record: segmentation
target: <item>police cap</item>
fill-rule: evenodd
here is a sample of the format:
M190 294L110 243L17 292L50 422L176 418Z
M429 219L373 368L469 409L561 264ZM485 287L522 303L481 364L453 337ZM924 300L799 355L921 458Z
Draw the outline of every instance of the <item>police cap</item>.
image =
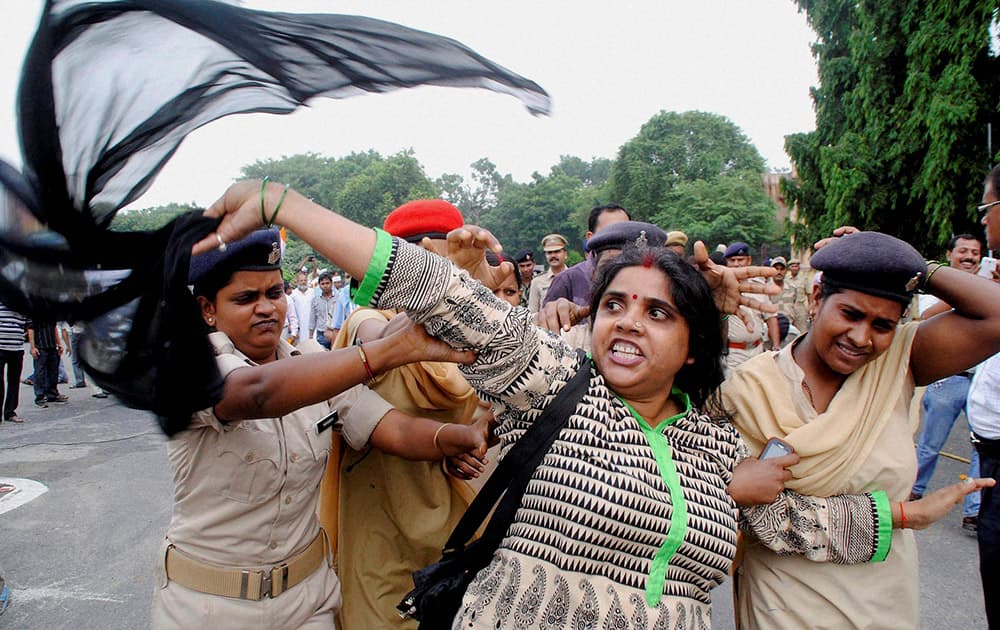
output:
M911 245L894 237L879 232L867 231L844 235L823 247L811 258L811 266L823 272L822 281L835 287L852 290L905 303L909 303L927 272L926 261Z
M727 247L724 253L724 257L728 259L729 258L737 256L750 256L750 248L748 244L744 242L736 242Z
M609 249L624 249L629 245L641 247L662 247L667 240L667 233L657 226L649 223L633 221L616 222L606 227L592 237L588 242L588 250L594 253Z
M189 283L196 286L210 280L226 282L235 271L266 271L280 269L281 259L281 240L278 228L256 230L244 238L226 245L224 251L216 248L192 257L189 269Z

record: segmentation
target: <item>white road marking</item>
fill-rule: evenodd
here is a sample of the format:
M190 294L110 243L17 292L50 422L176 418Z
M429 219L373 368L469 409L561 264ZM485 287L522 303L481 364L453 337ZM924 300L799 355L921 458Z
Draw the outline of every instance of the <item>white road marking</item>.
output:
M61 581L47 586L20 588L12 588L12 599L18 605L31 601L37 600L49 602L56 600L96 601L114 603L125 603L128 598L115 597L109 594L95 593L85 587L68 587Z
M7 483L13 485L15 489L0 496L0 515L21 506L35 499L48 491L48 487L41 483L30 479L0 477L0 483Z

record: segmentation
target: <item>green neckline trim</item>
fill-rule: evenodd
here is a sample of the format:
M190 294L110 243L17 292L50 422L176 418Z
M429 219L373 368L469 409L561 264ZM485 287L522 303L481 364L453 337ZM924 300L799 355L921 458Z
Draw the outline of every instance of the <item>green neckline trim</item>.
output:
M877 535L876 548L870 562L882 562L886 560L891 548L891 541L893 532L891 506L885 491L875 491L870 494L875 504L876 517L877 521L876 528Z
M690 410L690 401L687 395L674 388L670 395L682 395L687 410L662 421L655 430L634 409L628 402L618 397L637 421L653 452L663 481L668 489L672 511L667 536L653 557L645 591L645 600L649 607L656 607L662 599L666 577L666 571L671 559L683 542L687 527L687 509L678 475L672 458L670 446L662 432Z
M676 397L680 398L682 409L680 412L663 420L654 428L635 410L633 406L620 396L618 396L619 400L623 403L640 425L644 432L647 430L662 433L671 425L688 414L691 409L690 397L678 388L675 387L671 389L671 397Z
M378 228L374 228L376 235L376 244L364 278L357 289L351 288L351 299L359 306L369 306L372 298L385 272L392 249L392 237L386 232Z

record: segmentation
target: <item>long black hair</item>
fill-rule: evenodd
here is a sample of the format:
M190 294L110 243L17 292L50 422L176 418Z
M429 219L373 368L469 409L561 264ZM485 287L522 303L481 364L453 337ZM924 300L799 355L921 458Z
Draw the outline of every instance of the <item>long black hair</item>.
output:
M623 269L640 266L657 268L670 279L670 293L677 310L687 323L690 331L689 353L695 362L683 366L675 377L673 385L690 396L692 405L720 420L727 417L718 394L718 388L724 377L722 358L723 342L720 326L720 313L715 304L710 288L699 272L674 252L665 248L638 249L631 246L606 264L601 265L594 280L591 313L592 323L599 311L599 302L612 281Z

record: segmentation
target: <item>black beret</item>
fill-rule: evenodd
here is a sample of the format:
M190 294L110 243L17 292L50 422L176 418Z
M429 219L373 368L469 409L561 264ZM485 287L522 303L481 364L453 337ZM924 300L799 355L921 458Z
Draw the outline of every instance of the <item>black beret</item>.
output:
M224 252L216 248L191 258L188 283L196 285L211 277L216 278L223 276L229 277L236 271L264 271L280 269L281 257L281 239L277 227L255 231L241 240L228 244Z
M663 247L667 238L667 233L655 225L649 223L633 221L625 221L611 224L590 238L587 243L587 250L593 252L598 252L608 249L624 249L627 245L651 247Z
M524 249L519 252L515 257L515 261L518 263L526 262L530 261L534 261L534 257L532 251L528 249Z
M750 256L750 248L748 244L743 242L737 242L728 246L724 253L724 258L728 258L738 256Z
M909 302L927 271L926 261L911 245L894 237L878 232L866 231L846 235L821 248L811 259L810 266L823 272L822 281L839 288L855 290L868 294L905 303Z

